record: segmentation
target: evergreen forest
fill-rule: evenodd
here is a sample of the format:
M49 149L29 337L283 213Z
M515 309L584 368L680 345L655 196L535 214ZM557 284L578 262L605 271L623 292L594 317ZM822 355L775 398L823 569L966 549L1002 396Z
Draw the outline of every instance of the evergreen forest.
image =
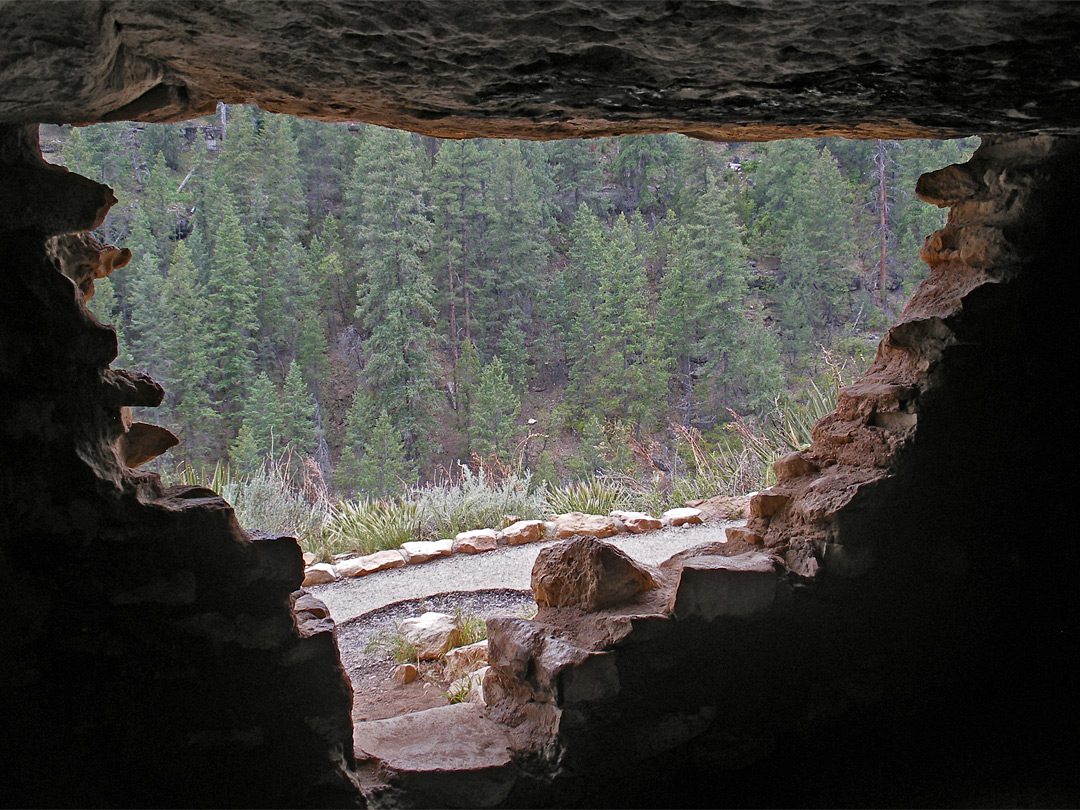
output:
M712 143L672 134L578 141L440 140L366 125L325 123L266 113L253 107L219 105L217 114L189 122L159 125L116 123L81 128L42 126L46 157L112 187L119 201L95 236L134 253L131 264L98 283L89 309L119 335L118 366L148 372L167 390L162 407L135 416L172 429L181 444L151 464L166 476L227 465L234 475L252 475L270 461L314 477L335 497L379 498L437 479L461 464L522 472L557 486L595 475L671 476L705 462L702 449L730 447L835 394L836 384L867 366L879 339L927 271L917 254L925 236L943 225L944 213L913 196L919 174L968 158L978 141L789 140L771 143Z

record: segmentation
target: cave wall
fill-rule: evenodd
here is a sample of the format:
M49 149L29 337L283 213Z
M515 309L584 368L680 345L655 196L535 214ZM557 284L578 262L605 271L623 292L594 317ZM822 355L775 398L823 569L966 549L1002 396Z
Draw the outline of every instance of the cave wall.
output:
M0 126L5 217L0 220L3 292L0 296L0 389L5 417L0 424L0 576L8 601L0 648L0 691L4 699L0 755L5 764L2 803L8 806L348 806L358 799L348 768L352 764L351 691L332 636L332 624L304 621L292 608L304 571L296 540L242 531L229 505L209 490L192 487L163 488L158 476L129 467L122 461L129 423L124 407L159 405L163 391L145 375L109 368L117 353L115 331L100 324L83 304L83 293L72 279L104 274L119 252L100 245L96 261L77 233L98 225L115 199L107 188L44 162L36 147L36 128Z
M302 566L295 541L241 531L228 505L206 490L162 487L157 477L132 469L135 430L122 409L159 402L161 389L138 373L111 370L116 337L81 305L95 278L126 261L122 247L98 246L78 235L99 223L113 200L104 187L42 163L33 121L176 120L211 110L217 99L328 119L365 120L439 135L553 137L671 130L726 140L828 134L868 137L992 134L970 163L923 178L923 198L952 206L949 223L923 250L932 270L865 377L843 393L838 411L817 426L812 449L783 467L782 484L756 501L747 533L778 560L777 600L756 616L706 622L659 611L637 622L560 614L493 629L504 719L517 725L522 775L507 801L516 805L1076 804L1077 691L1069 654L1077 647L1068 508L1071 458L1061 439L1076 420L1069 394L1076 340L1069 313L1076 296L1078 74L1074 53L1080 6L1060 3L695 3L559 3L484 6L484 14L463 14L460 4L98 2L2 5L7 37L0 62L0 405L0 578L10 599L0 641L6 805L349 805L360 801L351 778L350 692L327 624L308 621L292 608ZM537 682L546 637L585 651L584 659Z

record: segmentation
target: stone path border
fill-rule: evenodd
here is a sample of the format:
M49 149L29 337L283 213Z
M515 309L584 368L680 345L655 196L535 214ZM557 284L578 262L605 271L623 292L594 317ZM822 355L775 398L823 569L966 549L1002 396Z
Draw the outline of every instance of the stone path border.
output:
M659 519L642 512L626 512L617 510L606 516L572 512L556 516L550 521L532 520L518 521L501 530L485 528L459 533L455 538L432 541L412 541L404 543L401 548L382 551L363 556L343 557L332 563L311 563L306 568L303 586L326 584L345 578L359 577L385 570L419 564L440 557L456 554L477 554L495 550L501 546L533 543L548 539L564 539L577 535L587 535L603 538L626 532L639 534L668 527L703 523L702 511L691 506L668 510Z

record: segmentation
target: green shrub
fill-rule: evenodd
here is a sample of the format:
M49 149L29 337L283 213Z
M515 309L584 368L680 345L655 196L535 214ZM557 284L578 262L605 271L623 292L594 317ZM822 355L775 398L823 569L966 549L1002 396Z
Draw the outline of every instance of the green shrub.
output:
M462 464L456 478L448 477L445 482L416 489L413 494L422 512L426 534L433 537L452 537L461 532L479 528L502 529L514 520L540 518L544 512L545 504L542 492L532 489L531 474L508 473L497 482L482 472L474 472Z

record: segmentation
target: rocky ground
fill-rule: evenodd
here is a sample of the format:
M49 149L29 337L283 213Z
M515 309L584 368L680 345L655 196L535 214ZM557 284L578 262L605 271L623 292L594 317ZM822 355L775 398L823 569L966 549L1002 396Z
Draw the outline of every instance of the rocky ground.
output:
M518 546L505 546L483 554L458 554L424 563L307 588L311 593L326 604L337 625L336 635L343 664L354 687L354 722L381 719L449 704L442 662L420 662L418 679L405 685L392 678L398 664L387 651L369 646L383 634L392 633L400 621L430 611L453 614L456 610L481 617L530 615L536 610L530 585L531 570L539 552L557 540ZM639 561L654 566L678 552L705 542L725 540L725 529L744 522L725 519L729 505L710 511L708 502L700 506L709 519L703 524L667 528L638 535L622 534L605 539ZM729 541L732 555L750 550L734 539Z

